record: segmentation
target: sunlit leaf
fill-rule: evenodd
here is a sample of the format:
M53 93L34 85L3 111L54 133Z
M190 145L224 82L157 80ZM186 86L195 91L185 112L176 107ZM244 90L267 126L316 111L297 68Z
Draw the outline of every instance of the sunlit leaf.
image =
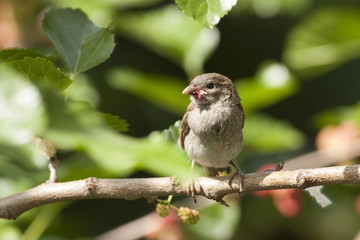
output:
M254 110L268 106L270 106L275 103L287 97L292 95L296 92L298 88L298 84L295 78L286 67L282 64L276 62L268 61L261 65L255 76L252 78L242 79L235 81L235 84L241 97L246 113L248 113Z
M115 45L114 40L114 36L109 29L101 28L93 24L81 10L59 9L53 8L45 16L42 27L43 32L48 36L55 46L66 68L74 73L83 72L103 62L109 57L113 50Z
M178 6L186 15L191 16L197 21L201 23L201 24L205 26L212 27L217 24L224 15L226 15L237 2L237 0L175 0Z
M348 61L360 56L360 33L357 28L360 24L360 10L356 8L338 7L334 8L320 8L302 21L290 32L285 48L284 59L288 65L299 73L309 77L326 72Z
M252 114L247 116L244 129L244 144L249 147L264 151L294 150L298 149L302 147L305 141L303 134L292 126L287 122L271 118L271 117L261 114Z
M66 89L73 81L63 73L60 69L55 67L55 66L52 62L47 60L43 58L37 58L25 57L24 59L20 60L13 61L9 63L11 65L21 73L29 80L33 82L40 87L51 88L57 89L58 91L62 91Z
M115 88L130 92L140 97L144 98L165 109L169 111L177 114L181 114L185 111L186 107L189 103L189 98L181 94L186 85L184 82L176 78L166 76L142 73L128 68L117 68L112 71L109 76L109 84Z
M145 12L127 14L123 14L116 19L116 27L124 36L132 39L146 46L151 50L156 52L161 55L168 58L183 67L190 77L192 77L203 72L203 67L204 63L217 46L219 41L219 32L215 29L211 30L203 27L200 24L185 16L174 6L168 6L154 10Z

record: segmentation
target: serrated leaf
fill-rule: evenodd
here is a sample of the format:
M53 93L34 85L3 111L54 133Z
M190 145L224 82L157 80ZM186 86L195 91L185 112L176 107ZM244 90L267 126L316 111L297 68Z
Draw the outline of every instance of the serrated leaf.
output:
M232 7L236 5L237 0L175 0L178 6L186 15L191 16L197 21L203 25L208 27L212 27L218 23L222 17L230 11Z
M42 30L50 39L53 43L58 51L62 61L67 69L74 73L83 72L103 62L109 57L113 50L115 45L114 40L114 36L109 29L101 28L93 24L81 10L59 9L54 8L47 13L43 21Z
M0 63L1 61L5 62L9 63L9 62L17 60L21 60L25 58L26 57L34 57L32 58L40 57L44 57L43 55L35 51L28 49L2 49L4 50L0 50Z
M121 119L117 116L111 114L105 113L101 113L107 125L117 131L121 132L128 131L129 127L129 125L126 120L122 119Z
M52 62L47 60L43 58L36 58L26 57L22 60L18 60L10 62L9 65L11 65L17 70L21 73L29 80L41 87L49 88L53 88L59 91L62 91L68 87L73 81L65 75L60 69L55 67L55 66Z
M360 25L360 11L356 8L334 7L332 8L321 8L310 15L293 28L289 34L285 48L284 56L284 60L289 66L300 74L309 77L317 75L333 69L346 62L360 56L360 32L357 30Z
M219 42L219 32L215 29L211 30L205 27L185 16L174 6L169 5L165 7L150 11L127 14L123 14L116 19L116 27L123 35L144 45L153 51L169 59L184 68L189 77L193 77L203 72L203 66L205 62L215 49Z

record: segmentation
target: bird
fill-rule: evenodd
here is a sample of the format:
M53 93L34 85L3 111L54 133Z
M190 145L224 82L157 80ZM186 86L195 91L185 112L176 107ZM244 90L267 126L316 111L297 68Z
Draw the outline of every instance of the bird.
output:
M183 90L182 94L190 95L191 102L188 106L182 119L179 140L180 147L184 150L192 161L191 168L197 163L203 166L207 176L215 176L217 172L234 167L236 171L229 179L230 187L235 176L239 176L239 192L243 192L243 183L244 175L241 169L235 164L234 159L238 156L242 149L243 141L243 135L242 131L244 126L245 114L242 106L240 97L235 86L229 78L219 73L206 73L195 77L187 87ZM195 200L195 192L194 181L189 187L188 192Z

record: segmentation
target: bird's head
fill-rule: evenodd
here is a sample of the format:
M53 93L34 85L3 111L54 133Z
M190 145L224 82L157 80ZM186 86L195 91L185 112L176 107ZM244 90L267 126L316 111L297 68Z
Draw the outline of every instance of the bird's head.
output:
M229 78L217 73L206 73L208 74L203 74L196 77L191 81L190 85L183 90L182 94L186 94L191 96L191 100L197 104L203 105L216 103L216 102L225 100L230 98L230 96L235 96L235 100L241 101L237 93L235 87Z

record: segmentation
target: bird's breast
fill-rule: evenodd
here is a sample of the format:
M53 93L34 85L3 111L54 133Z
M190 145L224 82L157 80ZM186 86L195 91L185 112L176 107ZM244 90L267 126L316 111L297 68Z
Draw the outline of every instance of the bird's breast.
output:
M211 167L227 167L230 161L238 155L241 150L242 144L242 134L241 115L239 111L234 111L229 107L219 107L215 106L206 110L195 109L189 113L188 120L190 131L188 135L185 139L185 148L189 156L201 165Z

